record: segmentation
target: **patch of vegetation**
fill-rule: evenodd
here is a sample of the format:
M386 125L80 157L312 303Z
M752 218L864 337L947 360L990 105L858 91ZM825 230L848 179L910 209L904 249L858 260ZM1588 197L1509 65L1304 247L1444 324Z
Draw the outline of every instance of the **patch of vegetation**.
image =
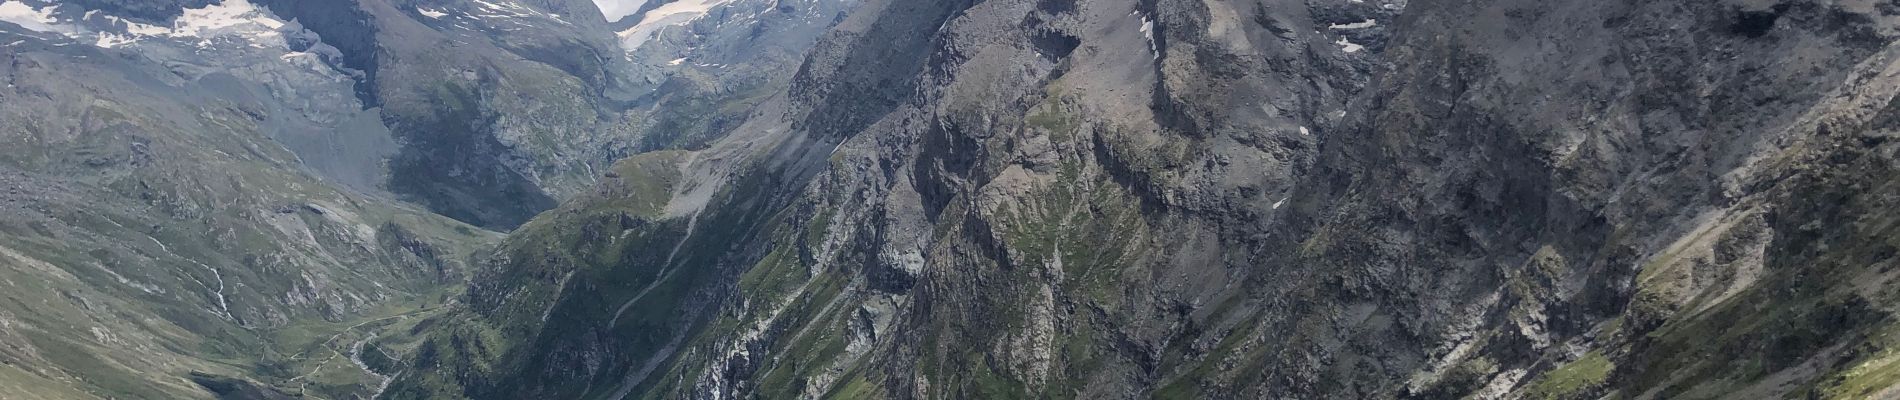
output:
M1524 397L1531 399L1563 399L1575 397L1585 390L1603 385L1615 366L1600 352L1592 351L1584 356L1547 373L1529 385Z
M797 398L807 384L806 380L824 370L845 351L847 330L843 320L833 318L810 330L781 351L773 353L782 355L773 361L770 368L759 381L759 394L766 398Z
M997 370L984 360L981 355L974 355L969 364L972 378L967 392L968 398L993 399L1021 399L1030 397L1025 384L1011 377L1007 373Z
M1862 362L1845 371L1823 379L1819 384L1820 399L1866 399L1875 398L1876 394L1900 384L1900 361L1900 353L1889 349L1876 357Z
M877 385L864 378L853 376L824 397L829 400L872 400L884 398L883 393Z
M1052 141L1063 142L1072 140L1081 123L1081 118L1058 109L1053 105L1049 105L1031 113L1025 120L1029 126L1043 130L1049 134Z
M788 294L794 289L807 281L810 277L808 269L792 256L793 251L784 246L777 246L766 256L740 277L739 285L741 292L766 308L779 303L780 297Z
M1153 393L1153 397L1159 399L1197 399L1206 397L1199 385L1203 382L1218 375L1217 366L1225 362L1234 361L1250 364L1264 361L1265 346L1259 346L1247 352L1238 351L1239 346L1256 335L1259 327L1256 315L1247 317L1234 329L1227 332L1213 350L1207 353L1207 357L1192 363L1187 371L1163 381ZM1256 371L1252 368L1240 368L1236 371Z

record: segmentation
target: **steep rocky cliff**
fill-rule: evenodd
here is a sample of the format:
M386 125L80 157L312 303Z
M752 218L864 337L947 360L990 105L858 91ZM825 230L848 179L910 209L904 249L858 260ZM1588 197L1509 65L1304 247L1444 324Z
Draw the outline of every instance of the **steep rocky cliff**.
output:
M455 326L435 332L392 397L777 398L1320 398L1878 397L1900 377L1892 372L1894 146L1891 133L1893 7L1871 2L1376 2L991 0L980 2L870 1L853 10L809 52L789 88L768 98L738 129L703 149L641 154L623 162L596 194L536 218L487 261Z

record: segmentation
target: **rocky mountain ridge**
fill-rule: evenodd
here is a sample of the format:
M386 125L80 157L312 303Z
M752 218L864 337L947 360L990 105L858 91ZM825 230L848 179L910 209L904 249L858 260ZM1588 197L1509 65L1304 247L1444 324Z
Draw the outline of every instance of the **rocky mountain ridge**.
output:
M50 281L0 309L0 334L8 337L0 386L41 397L158 397L599 398L1885 398L1893 393L1895 218L1892 51L1899 11L1880 2L1808 0L1620 3L1216 0L755 1L387 0L145 2L8 0L0 5L8 92L0 92L0 118L21 150L0 151L16 207L0 219L8 286ZM261 344L275 356L230 351Z
M671 198L630 195L653 208L627 211L612 200L582 201L544 219L561 234L522 230L471 295L470 323L437 333L420 360L453 367L400 379L396 396L729 398L1292 397L1433 398L1866 397L1888 388L1886 286L1890 222L1881 211L1892 150L1880 121L1892 15L1872 4L1781 2L1596 4L1411 2L994 1L940 3L866 2L809 52L790 88L728 137L704 150L630 159L618 185L659 185Z

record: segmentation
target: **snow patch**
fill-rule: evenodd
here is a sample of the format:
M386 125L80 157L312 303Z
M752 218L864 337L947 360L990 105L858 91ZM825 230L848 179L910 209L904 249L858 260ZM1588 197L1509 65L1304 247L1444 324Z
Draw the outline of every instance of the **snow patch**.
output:
M22 2L15 0L8 0L0 3L0 20L16 24L26 29L41 32L54 32L59 31L55 25L58 21L53 15L54 10L60 5L53 5L39 9L35 9Z
M506 5L499 4L481 0L473 0L475 3L480 4L482 8L490 11L494 11L498 12L503 11L517 11L523 7L511 3Z
M1299 130L1302 135L1311 135L1310 129L1309 128L1305 126L1300 126Z
M1334 24L1329 26L1329 29L1341 30L1344 29L1358 29L1369 28L1377 25L1377 19L1367 19L1367 20L1359 22L1344 24Z
M689 59L683 56L682 58L675 59L668 62L668 65L676 66L682 64Z
M1154 38L1155 25L1154 21L1136 11L1134 14L1137 15L1142 23L1139 30L1147 40L1154 59L1159 59L1160 54L1158 44Z
M278 34L276 30L283 27L286 23L275 19L258 9L247 0L226 0L221 3L208 5L199 9L184 9L182 15L175 20L173 28L167 36L188 36L205 38L228 34L237 34L271 36Z
M487 28L504 31L517 31L523 28L536 28L529 22L525 22L519 19L530 19L545 18L557 23L571 25L571 22L561 19L559 15L547 13L542 11L515 3L511 0L498 0L494 1L478 0L471 0L478 6L471 10L464 10L463 16L472 19L477 19L497 23L505 22L515 24L516 28L503 28L489 23ZM454 24L464 29L476 29L461 23ZM440 12L445 17L448 12Z
M703 16L714 7L727 3L732 0L679 0L653 9L644 14L640 22L630 28L617 33L626 51L634 50L664 28L686 24Z
M426 17L434 19L439 19L448 15L448 14L442 11L423 8L418 7L416 10L418 13Z
M112 22L124 24L125 28L127 34L139 36L157 36L170 34L172 28L129 21L121 19L115 16L108 16L107 19Z
M226 0L200 8L186 9L168 26L140 23L109 15L103 15L97 10L89 10L77 21L61 21L52 16L57 5L35 10L17 0L0 1L0 19L15 23L37 31L59 33L77 41L103 48L121 47L148 38L196 38L198 47L209 47L216 38L233 38L252 48L285 47L281 31L288 23L255 6L248 0Z
M1365 48L1361 45L1351 42L1345 38L1340 38L1333 44L1339 45L1344 53L1355 53Z
M556 22L567 23L566 21L560 19L558 15L546 13L524 6L510 2L501 3L497 3L481 0L472 0L479 5L482 10L489 12L493 16L499 17L520 18L528 18L540 16L547 17L555 20Z
M107 32L100 32L94 44L96 47L107 48L111 48L136 42L136 38Z

